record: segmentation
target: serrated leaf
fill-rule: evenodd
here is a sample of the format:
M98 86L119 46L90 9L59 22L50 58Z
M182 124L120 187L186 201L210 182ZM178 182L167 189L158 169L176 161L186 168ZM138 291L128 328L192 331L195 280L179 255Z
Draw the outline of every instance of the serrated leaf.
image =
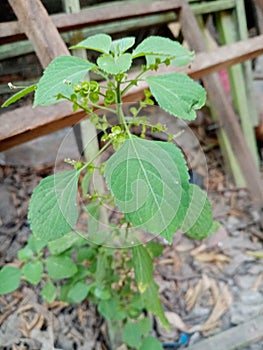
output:
M139 350L150 350L148 349L155 350L163 350L163 346L162 345L158 339L153 337L154 336L149 336L146 338L144 338L140 347Z
M55 286L51 281L47 281L41 292L41 294L43 298L46 302L51 303L55 300L57 291Z
M167 328L168 329L170 329L170 325L164 313L162 305L160 299L159 295L158 290L159 289L157 285L153 280L152 282L147 288L141 295L146 309L151 312L156 316L158 317L163 326Z
M133 58L141 57L142 56L146 56L147 64L148 66L153 63L155 63L155 59L160 58L162 62L167 58L171 58L171 64L173 65L180 66L185 65L192 61L194 57L194 53L190 51L183 47L180 43L176 41L172 41L171 39L158 36L152 36L147 38L141 43L140 43L132 53Z
M138 323L134 322L128 321L124 326L122 333L122 341L130 347L137 349L140 345L142 341L142 336L140 331L140 327Z
M58 239L50 242L49 241L48 246L49 250L52 255L57 255L62 253L72 247L80 244L86 242L86 240L82 237L75 231L73 231Z
M33 106L43 105L45 106L53 104L58 102L57 95L60 94L65 96L69 98L73 92L73 86L81 81L87 74L90 69L94 67L94 64L80 58L72 56L60 56L52 61L45 70L43 75L37 85Z
M186 209L188 205L188 195L184 187L188 180L188 176L186 164L183 156L177 145L161 142L144 140L139 138L132 138L126 140L122 146L118 150L107 162L105 168L105 175L108 186L114 197L116 205L125 214L126 220L131 222L133 225L153 234L160 234L170 241L175 231L180 227L181 223L184 218Z
M109 53L111 46L112 40L110 36L106 34L101 33L89 37L82 41L76 45L75 45L69 48L72 49L77 49L81 48L88 49L96 51L103 53Z
M18 288L20 283L20 279L22 272L21 270L15 267L6 265L0 271L0 294L6 294L10 293L14 291Z
M107 73L112 74L117 74L125 72L129 70L131 66L132 62L132 58L131 54L127 53L125 53L118 57L114 57L111 55L104 55L100 56L97 60L97 63L100 68Z
M22 271L24 275L26 280L31 283L35 285L36 285L41 281L42 277L43 270L43 266L42 262L38 261L32 261L27 263L23 266Z
M152 282L153 280L153 267L152 260L147 250L144 246L140 245L138 245L132 249L133 253L133 264L135 273L135 277L138 288L141 294L142 293L143 293Z
M213 224L212 209L206 193L202 190L196 185L192 184L189 186L190 204L187 211L186 216L182 224L182 230L190 237L196 239L202 239L208 236L214 232L219 226Z
M119 300L116 298L110 298L112 299L102 300L100 301L98 305L98 309L101 314L107 319L112 321L115 320L123 320L126 316L125 312L121 310Z
M133 46L135 42L135 37L126 37L124 38L118 39L113 41L111 45L110 51L113 53L118 55L123 53Z
M46 266L47 272L50 278L56 279L60 279L72 277L77 271L77 268L72 259L67 256L52 256L46 259Z
M90 287L90 286L85 283L81 282L77 282L79 283L74 284L72 288L68 291L68 293L67 297L74 303L78 303L82 301L87 297Z
M70 232L77 221L78 215L78 210L76 204L77 186L79 173L75 170L69 171L49 176L43 179L34 190L30 201L28 217L33 234L38 238L48 242L59 238Z
M148 84L153 95L157 101L160 107L171 114L180 118L188 120L192 120L196 118L196 114L195 110L200 109L205 103L206 97L206 93L202 86L194 81L185 74L177 73L168 74L156 76L150 76L146 78Z
M1 107L7 107L12 104L14 103L28 94L36 90L37 84L33 84L33 85L27 87L19 91L12 96L1 105Z

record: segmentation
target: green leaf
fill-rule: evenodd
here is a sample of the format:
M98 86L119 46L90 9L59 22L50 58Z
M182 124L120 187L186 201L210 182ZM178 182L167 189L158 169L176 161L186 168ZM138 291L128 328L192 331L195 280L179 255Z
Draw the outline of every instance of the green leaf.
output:
M43 105L47 106L58 102L57 97L58 93L69 98L73 92L73 86L81 81L87 74L90 69L94 67L94 64L80 58L72 56L60 56L51 62L46 69L37 86L34 101L34 107L39 105Z
M158 317L163 326L167 328L168 329L170 329L170 325L164 313L162 305L160 299L158 291L158 286L153 280L152 282L147 288L141 295L146 309L154 314Z
M138 349L142 341L142 337L139 324L136 322L134 322L128 321L124 326L122 333L122 341L128 345L128 346L133 348Z
M168 74L156 76L150 76L146 78L148 84L153 95L157 101L160 107L171 114L180 118L188 120L192 120L196 118L196 114L195 110L201 108L205 103L206 97L206 93L202 86L194 81L185 74L177 73Z
M89 37L82 41L76 45L75 45L69 48L72 49L77 49L81 48L88 49L96 51L103 53L109 53L111 47L112 41L111 37L109 35L101 33L102 34L97 34Z
M46 259L46 266L47 272L50 278L56 279L60 279L72 277L77 271L77 268L72 259L67 256L52 256Z
M120 303L119 305L119 300L116 298L110 298L112 299L102 300L100 301L98 305L98 309L102 316L110 320L123 320L126 316L125 312L121 310Z
M148 349L155 350L163 350L163 349L162 345L158 339L153 337L154 336L148 336L148 337L143 339L141 346L139 350L150 350Z
M33 84L33 85L27 87L19 91L12 96L1 105L1 107L7 107L13 103L14 103L28 94L36 90L37 84Z
M44 241L39 239L32 235L31 235L29 239L27 245L28 243L29 248L36 254L38 254L47 244L48 243Z
M68 298L74 303L78 303L82 301L87 297L90 287L90 286L85 283L81 282L77 282L69 291L68 294Z
M151 258L155 258L161 255L163 251L164 246L161 244L160 243L151 241L146 244L146 248L148 252L151 257Z
M41 261L32 261L27 263L23 266L22 271L24 275L26 280L31 283L35 285L36 285L41 281L42 277L43 269L43 265Z
M111 74L117 74L122 73L128 71L131 66L132 62L132 58L131 54L127 53L125 53L118 57L114 57L110 55L103 55L98 58L97 61L98 66L105 72Z
M55 286L51 281L47 281L41 292L41 294L43 298L46 302L51 303L55 300L57 291Z
M147 38L141 43L137 47L132 53L132 57L135 58L143 56L146 56L147 64L148 66L153 63L155 63L155 59L159 58L163 61L167 58L171 58L171 64L173 65L180 66L185 65L192 61L194 57L194 53L188 50L182 46L179 42L173 41L168 38L161 37L157 36L152 36Z
M52 255L56 255L60 254L74 246L79 245L87 241L82 237L75 231L73 231L58 239L50 242L49 241L48 246L49 250Z
M22 272L21 270L15 267L9 266L8 265L3 267L0 271L0 294L7 294L14 291L18 288L20 283L20 279Z
M150 283L152 283L153 279L153 266L151 258L147 250L144 246L140 245L138 245L132 249L133 253L133 262L135 273L135 277L139 291L142 293L146 290Z
M115 54L119 55L122 54L134 45L135 41L135 37L126 37L124 38L118 39L113 41L111 45L110 51Z
M34 190L30 201L28 217L31 229L35 237L39 238L45 241L49 241L57 239L63 236L71 231L73 226L76 224L78 216L78 210L76 204L77 186L79 173L75 170L70 171L53 175L44 178Z
M190 237L196 239L202 239L210 235L213 231L213 230L218 228L218 226L213 226L212 209L206 193L202 190L197 185L191 184L189 188L190 200L190 205L187 211L186 216L182 224L182 230Z
M147 317L146 317L144 318L143 318L139 320L138 319L138 324L140 328L140 333L145 336L148 335L152 328L152 324L151 320Z
M18 251L18 259L22 261L30 260L33 257L34 253L28 245L28 243L26 246Z
M175 231L179 228L185 216L186 209L188 205L188 194L185 188L188 184L188 174L185 160L179 148L173 144L161 142L144 140L136 137L126 140L118 150L107 162L105 168L105 175L108 186L114 197L116 205L126 215L126 220L131 222L133 225L153 234L160 234L170 241L171 241Z

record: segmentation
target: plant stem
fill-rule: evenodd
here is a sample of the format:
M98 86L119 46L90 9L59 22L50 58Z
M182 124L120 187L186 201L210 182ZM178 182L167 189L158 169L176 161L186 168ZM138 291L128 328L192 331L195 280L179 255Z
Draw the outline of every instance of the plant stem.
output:
M99 151L90 161L86 163L78 170L80 174L81 170L82 171L94 162L94 160L98 157L109 147L112 142L112 140L111 140L107 142Z

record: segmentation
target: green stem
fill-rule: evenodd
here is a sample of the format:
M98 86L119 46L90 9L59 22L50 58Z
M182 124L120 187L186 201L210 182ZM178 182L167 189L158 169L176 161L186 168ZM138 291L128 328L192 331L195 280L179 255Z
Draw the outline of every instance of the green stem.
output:
M122 97L121 86L121 81L117 80L116 93L116 104L117 110L116 112L120 125L124 125L125 130L127 133L130 138L131 136L131 134L126 122L123 112L122 103L121 95Z
M111 140L107 142L99 151L93 158L82 166L78 171L80 173L86 168L93 163L96 158L98 157L111 145L112 141L113 140Z
M126 87L122 90L121 95L124 95L133 85L134 87L134 81L138 82L147 71L143 71L141 72L132 80L131 81Z

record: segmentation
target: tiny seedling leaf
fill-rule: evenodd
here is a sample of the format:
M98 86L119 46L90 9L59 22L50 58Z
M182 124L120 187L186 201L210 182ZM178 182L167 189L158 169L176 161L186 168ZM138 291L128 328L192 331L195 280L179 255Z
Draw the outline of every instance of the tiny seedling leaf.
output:
M33 84L33 85L27 87L19 91L13 95L7 100L3 103L1 107L7 107L12 104L14 103L28 94L36 90L37 84Z
M73 92L73 88L75 84L79 83L83 79L84 79L90 69L94 67L92 63L77 57L71 56L60 56L51 62L46 69L37 86L34 101L34 107L41 105L47 106L58 102L57 95L63 95L69 98Z
M140 325L137 322L127 321L123 328L122 334L122 338L123 342L127 344L128 346L133 348L138 349L142 341L142 337L140 329Z
M60 238L71 231L73 226L75 225L78 217L78 210L76 204L78 173L75 169L70 171L49 176L43 179L34 190L30 201L28 217L33 234L38 238L48 242L49 241Z
M31 283L35 285L36 285L41 281L42 277L43 270L43 266L42 262L38 261L30 261L23 266L22 271L24 275L26 280Z
M10 293L14 291L19 287L21 274L22 274L21 270L15 267L6 265L0 271L0 294L5 294Z
M163 346L162 345L158 339L152 336L148 336L148 337L143 339L142 342L141 346L140 346L139 350L150 350L148 349L155 350L163 350Z
M56 279L60 279L72 277L77 271L77 268L72 259L67 256L52 256L46 259L46 266L47 272L50 278Z
M71 289L69 289L67 297L73 303L77 303L81 302L87 297L90 287L90 286L85 283L81 282L77 282L79 283L74 284Z
M41 294L43 298L46 302L51 303L55 300L57 291L55 286L51 281L47 281L41 292Z
M202 86L184 74L178 73L172 73L156 76L150 76L146 78L147 82L149 85L151 92L157 101L160 107L172 115L188 120L193 120L196 118L196 114L195 110L199 109L205 104L206 98L206 93Z

